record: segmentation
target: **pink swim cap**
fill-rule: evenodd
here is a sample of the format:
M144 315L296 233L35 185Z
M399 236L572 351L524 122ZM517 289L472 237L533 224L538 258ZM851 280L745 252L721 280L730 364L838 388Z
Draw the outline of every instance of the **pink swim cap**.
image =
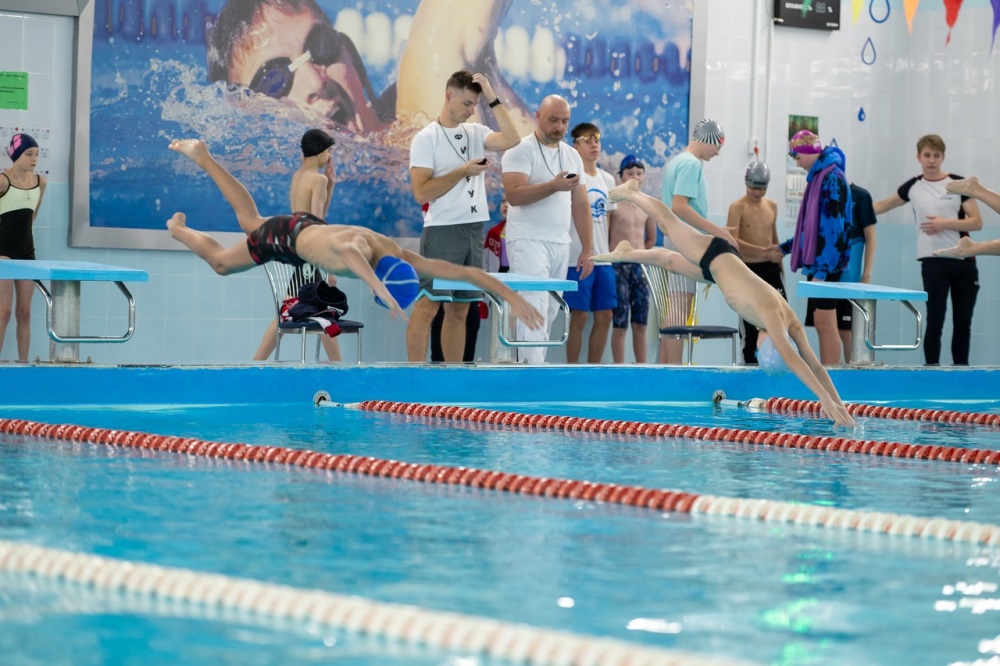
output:
M806 154L817 154L822 152L823 147L818 136L808 130L801 130L794 134L789 143L789 151L793 153Z

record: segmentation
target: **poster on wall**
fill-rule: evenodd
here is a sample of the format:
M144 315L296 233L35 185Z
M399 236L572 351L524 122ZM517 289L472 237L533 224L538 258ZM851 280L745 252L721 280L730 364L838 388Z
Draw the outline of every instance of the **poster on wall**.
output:
M149 4L130 0L94 0L90 76L89 175L83 215L74 214L73 246L179 248L164 232L164 221L176 211L186 212L190 226L218 234L240 233L233 214L213 184L191 163L166 149L172 138L204 137L216 159L248 187L263 215L287 213L289 180L300 161L299 138L308 128L324 128L337 140L334 152L337 182L328 216L329 222L362 225L401 239L420 237L421 211L411 194L408 176L409 143L414 133L441 113L446 79L459 68L486 74L525 136L534 130L534 111L544 95L559 93L571 102L573 123L589 121L601 127L606 169L615 171L622 156L635 153L649 165L661 165L687 143L690 71L691 3L655 3L648 0L553 0L531 3L508 0L394 0L368 4L334 0L164 0ZM498 155L488 175L491 209L499 202L501 183ZM478 118L487 124L494 122L486 100L480 100Z

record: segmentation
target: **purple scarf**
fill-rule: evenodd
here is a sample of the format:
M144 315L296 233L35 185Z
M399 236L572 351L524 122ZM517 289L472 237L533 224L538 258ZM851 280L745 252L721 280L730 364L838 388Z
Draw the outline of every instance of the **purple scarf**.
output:
M791 268L793 272L804 266L810 266L815 264L819 234L819 204L823 181L826 175L835 168L837 164L832 164L816 174L807 184L804 195L798 214L791 251Z

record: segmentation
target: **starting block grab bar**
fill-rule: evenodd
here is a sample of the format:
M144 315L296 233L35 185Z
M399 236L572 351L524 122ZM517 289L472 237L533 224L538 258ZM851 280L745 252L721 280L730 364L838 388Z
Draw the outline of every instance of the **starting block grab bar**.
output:
M50 293L41 280L33 280L34 284L46 301L46 326L48 335L53 341L63 344L88 343L121 343L127 341L133 336L135 329L135 302L133 297L122 281L113 282L127 299L128 309L128 326L126 332L121 336L61 335L54 330L54 320L65 320L65 317L53 313L58 306L70 302L74 297L79 303L79 284L70 282L53 282L53 293ZM77 292L75 297L67 294L66 290L75 288Z
M922 314L912 305L911 301L927 301L927 292L863 283L838 283L814 281L799 281L797 288L799 297L833 299L844 299L852 304L854 315L852 322L852 365L872 365L874 361L874 350L910 350L919 348L922 341ZM877 305L877 301L899 301L915 316L916 330L914 343L886 344L877 344L875 340Z
M561 295L563 291L576 291L579 284L575 281L540 277L507 272L509 273L489 273L515 292L547 292L556 302L563 314L563 330L560 337L544 340L515 340L512 333L515 329L510 310L499 296L465 281L437 278L433 282L434 289L457 291L478 291L483 293L485 298L496 310L497 316L493 317L491 323L491 362L504 362L517 360L511 348L530 347L553 347L565 344L569 335L569 307Z
M79 343L120 343L130 340L135 330L136 317L134 297L124 285L124 281L148 282L148 272L143 270L82 261L4 260L0 262L0 280L31 280L46 301L46 327L50 342L49 360L55 362L79 362ZM128 327L124 334L110 336L80 335L81 303L81 284L85 282L113 282L126 299L128 307ZM50 282L50 289L44 283L45 279Z

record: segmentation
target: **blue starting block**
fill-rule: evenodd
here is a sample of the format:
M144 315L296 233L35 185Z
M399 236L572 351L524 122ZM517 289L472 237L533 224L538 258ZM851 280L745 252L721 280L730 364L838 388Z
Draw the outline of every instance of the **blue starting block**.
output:
M874 350L906 350L919 348L922 340L922 315L911 303L911 301L927 301L927 292L863 283L840 283L809 281L799 281L797 289L798 296L810 298L843 299L847 300L854 306L854 315L852 319L852 365L874 365ZM877 301L899 301L915 315L916 323L915 341L911 344L888 344L880 345L875 343L876 309Z
M514 328L515 322L511 320L510 311L505 302L498 296L466 281L435 278L433 284L434 289L463 291L483 291L485 297L495 311L495 316L491 318L491 362L516 362L515 347L539 347L558 346L564 344L568 338L569 326L569 307L560 294L564 291L576 291L579 284L575 281L540 277L507 272L509 273L488 273L493 277L502 282L514 292L546 292L555 299L564 315L564 323L562 335L558 338L538 341L525 340L519 341L515 339Z
M32 280L46 301L46 328L51 340L49 361L68 362L79 362L79 343L120 343L131 339L135 328L135 309L134 298L122 282L127 281L148 282L147 271L89 262L70 261L4 260L0 264L0 280ZM95 281L114 282L127 299L128 309L128 329L122 336L80 336L80 294L82 281ZM51 291L44 285L43 280L50 281Z

